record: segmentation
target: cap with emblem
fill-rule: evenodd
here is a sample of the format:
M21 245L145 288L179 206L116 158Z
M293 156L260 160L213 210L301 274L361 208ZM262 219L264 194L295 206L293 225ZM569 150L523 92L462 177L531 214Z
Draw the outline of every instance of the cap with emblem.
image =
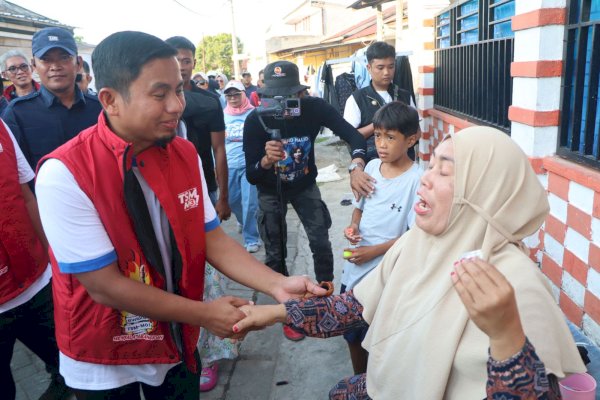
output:
M241 82L232 80L228 82L224 89L224 93L227 93L231 88L236 89L239 91L243 91L246 89L245 88Z
M60 48L73 56L77 56L77 46L73 35L68 31L62 28L54 27L45 28L35 33L32 39L32 52L35 58L39 58L43 57L45 53L54 48Z
M257 89L258 93L268 97L271 96L287 96L295 94L305 89L309 88L309 86L303 85L300 84L298 67L293 63L286 61L277 61L267 65L264 70L264 87Z

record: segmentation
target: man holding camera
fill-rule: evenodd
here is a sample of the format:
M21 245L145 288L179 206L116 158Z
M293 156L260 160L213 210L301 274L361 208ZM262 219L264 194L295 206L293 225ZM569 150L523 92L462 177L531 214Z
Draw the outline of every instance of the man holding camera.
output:
M244 127L244 148L248 181L257 186L259 203L259 231L265 246L266 255L265 262L270 268L287 275L287 268L285 264L286 250L285 245L287 237L285 218L287 203L291 203L298 215L306 231L313 257L316 281L333 281L333 256L328 234L331 223L330 215L316 184L317 168L315 164L314 143L322 125L326 126L350 145L352 161L350 165L351 183L355 196L368 196L373 190L372 179L363 172L366 142L362 136L336 112L334 108L321 99L305 95L306 86L300 84L298 68L295 64L285 61L277 61L266 66L264 70L264 87L257 89L263 100L260 107L247 117ZM284 333L289 340L300 340L304 336L284 326ZM279 134L273 134L273 130L279 130Z

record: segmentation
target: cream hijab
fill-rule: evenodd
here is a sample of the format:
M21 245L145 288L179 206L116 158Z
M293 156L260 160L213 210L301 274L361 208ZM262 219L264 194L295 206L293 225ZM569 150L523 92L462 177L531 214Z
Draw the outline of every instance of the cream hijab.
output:
M381 264L356 286L353 293L364 307L363 316L371 325L363 345L370 353L367 371L367 392L375 400L423 399L482 399L486 397L485 388L487 376L486 367L489 343L488 337L471 322L464 306L452 286L450 275L453 264L465 252L481 249L485 260L496 266L513 285L524 330L549 373L562 377L569 373L586 371L562 314L555 303L545 277L523 251L521 240L535 233L543 223L549 209L546 193L530 166L527 157L508 136L497 130L485 127L472 127L452 135L455 163L455 189L449 224L444 233L433 237L415 226L387 252Z

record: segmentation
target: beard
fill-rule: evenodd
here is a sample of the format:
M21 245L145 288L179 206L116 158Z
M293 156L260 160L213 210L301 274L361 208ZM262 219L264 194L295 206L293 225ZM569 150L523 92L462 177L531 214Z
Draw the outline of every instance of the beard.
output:
M173 141L176 136L176 132L173 132L171 136L160 138L154 141L154 145L160 147L164 149L167 145Z

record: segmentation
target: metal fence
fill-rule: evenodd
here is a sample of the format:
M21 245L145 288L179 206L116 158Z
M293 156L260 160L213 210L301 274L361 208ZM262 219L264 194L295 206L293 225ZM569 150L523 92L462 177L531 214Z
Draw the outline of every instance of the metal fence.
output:
M571 3L570 18L570 23L567 28L565 52L565 66L563 78L563 91L561 113L561 131L557 154L586 164L596 168L600 168L600 103L598 99L600 92L599 82L600 78L600 0L596 3L584 0L580 2L575 0Z
M510 75L510 66L513 59L514 38L505 38L481 41L474 43L443 48L435 50L434 99L434 107L439 110L463 117L475 122L496 127L509 133L510 129L510 122L508 118L508 109L512 101L512 79Z

